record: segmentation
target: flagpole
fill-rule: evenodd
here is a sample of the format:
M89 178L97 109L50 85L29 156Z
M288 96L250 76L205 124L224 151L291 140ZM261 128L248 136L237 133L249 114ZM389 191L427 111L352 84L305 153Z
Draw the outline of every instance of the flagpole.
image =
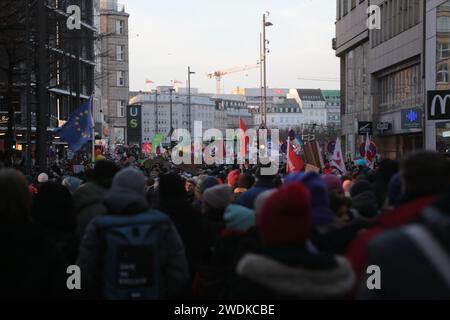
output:
M290 148L289 138L288 136L287 145L287 159L286 170L286 174L289 174L289 155L290 151L289 147Z
M92 94L91 99L91 112L92 130L92 165L96 164L95 163L95 130L94 111L94 94Z

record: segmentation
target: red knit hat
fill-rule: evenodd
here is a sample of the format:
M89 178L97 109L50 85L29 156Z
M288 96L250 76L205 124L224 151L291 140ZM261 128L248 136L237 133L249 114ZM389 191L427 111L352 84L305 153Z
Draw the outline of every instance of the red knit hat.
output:
M308 238L311 225L311 211L310 196L309 192L303 184L299 183L294 183L283 186L265 201L261 213L257 222L262 241L267 244L293 244L304 243Z
M240 177L240 170L237 169L232 171L228 174L227 179L228 185L233 188L235 188Z

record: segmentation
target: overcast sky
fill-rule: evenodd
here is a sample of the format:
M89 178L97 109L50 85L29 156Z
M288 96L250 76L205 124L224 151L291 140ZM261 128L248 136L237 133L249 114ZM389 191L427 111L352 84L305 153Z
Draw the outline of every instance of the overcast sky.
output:
M267 29L270 53L267 59L268 87L339 89L339 82L299 80L299 78L327 79L339 79L339 63L331 47L334 35L335 9L336 0L137 0L120 0L130 15L130 90L144 90L150 88L145 83L145 78L154 81L156 85L170 85L171 79L186 82L188 65L196 74L192 76L192 87L198 88L203 92L215 93L215 81L207 78L206 73L244 65L256 64L259 57L259 36L262 29L262 13L270 11L269 20L275 25ZM259 87L259 69L229 75L223 78L223 87L226 93L230 93L235 87Z

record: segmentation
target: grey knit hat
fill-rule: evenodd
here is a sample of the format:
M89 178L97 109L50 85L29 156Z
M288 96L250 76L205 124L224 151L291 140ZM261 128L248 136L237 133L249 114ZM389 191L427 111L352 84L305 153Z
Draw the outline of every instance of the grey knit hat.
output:
M232 189L227 185L219 185L210 188L205 191L203 195L202 200L211 207L217 209L224 209L231 203L232 199Z

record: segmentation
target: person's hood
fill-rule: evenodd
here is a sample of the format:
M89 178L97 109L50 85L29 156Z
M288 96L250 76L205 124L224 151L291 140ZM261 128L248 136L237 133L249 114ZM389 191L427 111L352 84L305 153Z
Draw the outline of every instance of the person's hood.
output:
M323 270L312 270L300 267L289 267L265 256L253 254L248 254L240 260L237 266L237 272L239 276L250 280L275 292L280 295L298 298L317 299L330 299L343 297L352 290L355 280L355 276L349 262L344 257L336 257L337 267L333 269Z
M104 198L103 203L111 214L134 214L142 212L148 208L148 202L145 197L145 195L141 195L124 188L116 187L112 187L106 194Z
M88 182L80 187L74 192L73 196L74 204L76 211L79 211L86 207L91 205L102 201L107 191L108 190L93 182Z
M367 191L360 193L352 198L352 208L358 211L358 214L362 217L368 219L372 218L378 215L379 211L377 199L375 194L371 191Z

